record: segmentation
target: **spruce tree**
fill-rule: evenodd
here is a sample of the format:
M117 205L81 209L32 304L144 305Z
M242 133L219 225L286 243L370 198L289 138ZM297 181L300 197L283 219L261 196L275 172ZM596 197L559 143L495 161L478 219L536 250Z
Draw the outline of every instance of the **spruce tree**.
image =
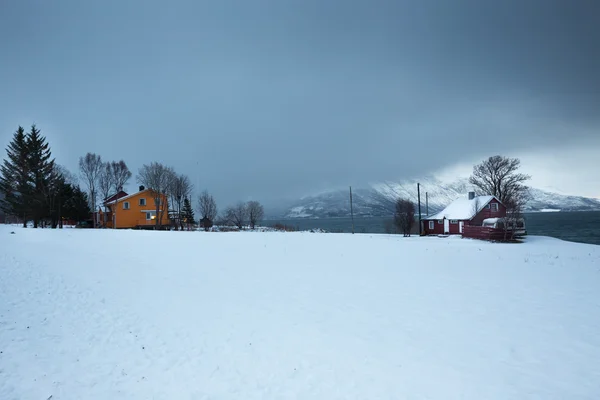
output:
M194 211L188 198L185 198L182 212L182 216L184 220L188 225L195 224L195 220Z
M70 186L66 183L64 175L56 168L55 168L50 177L45 188L45 196L47 217L49 217L51 222L51 227L54 229L58 227L60 223L62 215L62 211L64 200L68 197L71 190Z
M89 205L87 193L82 190L80 186L76 185L65 184L65 185L61 194L62 203L61 208L61 219L63 218L77 222L86 221L90 218L91 211Z
M26 134L23 128L19 126L6 150L7 156L0 168L0 191L3 195L3 199L0 202L0 206L5 213L9 215L15 216L22 220L24 228L27 226L27 220L31 215L31 203L32 189L30 175L29 151Z
M48 202L48 198L52 189L53 179L55 179L54 168L54 159L52 159L50 147L35 125L32 125L31 130L27 135L27 147L29 154L29 168L32 187L31 204L31 210L34 223L34 228L37 228L40 221L48 216L51 212Z
M91 211L89 205L88 196L86 192L82 190L79 186L72 186L72 195L69 200L70 212L70 217L77 222L85 221L89 219Z

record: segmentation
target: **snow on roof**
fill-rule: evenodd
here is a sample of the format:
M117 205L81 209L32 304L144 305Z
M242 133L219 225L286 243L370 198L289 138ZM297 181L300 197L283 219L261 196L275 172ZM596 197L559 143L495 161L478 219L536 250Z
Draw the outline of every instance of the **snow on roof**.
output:
M469 220L482 210L491 200L495 198L494 196L477 196L470 200L466 195L455 200L443 210L436 214L429 216L424 219L431 220L441 220L445 218L452 220Z
M144 192L149 191L149 189L144 189L144 190L122 197L118 198L118 200L114 200L106 203L107 205L111 205L116 203L117 201L120 202L121 202L136 196Z
M487 218L482 221L483 224L494 224L501 220L502 219L497 217L495 218Z

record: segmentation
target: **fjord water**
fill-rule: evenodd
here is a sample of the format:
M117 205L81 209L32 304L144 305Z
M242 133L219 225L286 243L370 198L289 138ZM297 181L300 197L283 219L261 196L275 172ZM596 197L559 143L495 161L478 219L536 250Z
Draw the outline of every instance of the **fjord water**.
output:
M586 211L584 212L550 212L526 213L525 216L528 234L553 237L569 241L600 245L600 211ZM323 219L298 219L265 221L265 225L271 225L278 222L303 230L322 229L331 232L341 232L348 233L352 231L352 218L325 218ZM373 217L354 219L355 233L386 233L386 224L391 218Z

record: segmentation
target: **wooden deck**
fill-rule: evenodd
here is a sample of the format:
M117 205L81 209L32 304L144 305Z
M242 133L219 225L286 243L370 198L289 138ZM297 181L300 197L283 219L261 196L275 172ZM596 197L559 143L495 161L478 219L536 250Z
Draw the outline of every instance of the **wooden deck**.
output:
M510 234L505 235L505 231L503 229L487 227L477 226L470 226L464 225L462 236L465 238L470 238L491 241L502 242L511 241Z

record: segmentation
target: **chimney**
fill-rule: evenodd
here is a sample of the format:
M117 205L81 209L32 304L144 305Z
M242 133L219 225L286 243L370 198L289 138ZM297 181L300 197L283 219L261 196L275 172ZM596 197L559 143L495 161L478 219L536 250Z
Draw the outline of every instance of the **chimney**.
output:
M142 184L140 187L139 185L139 191L141 191L145 190L145 188Z
M475 192L468 192L468 198L469 200L473 200L475 197Z

